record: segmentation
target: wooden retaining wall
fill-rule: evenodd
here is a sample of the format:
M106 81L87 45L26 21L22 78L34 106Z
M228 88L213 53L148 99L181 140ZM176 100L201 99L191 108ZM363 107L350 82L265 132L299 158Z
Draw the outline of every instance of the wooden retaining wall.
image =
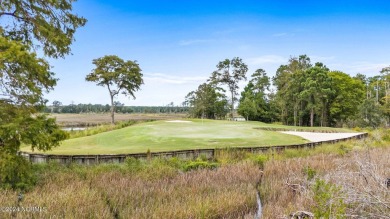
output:
M167 158L176 157L184 159L194 159L201 156L209 159L214 157L220 151L225 149L222 148L220 149L201 149L187 150L171 151L161 152L141 153L126 154L106 155L58 155L42 154L23 152L18 153L23 156L31 162L34 163L43 163L53 161L63 164L68 164L73 163L89 165L103 163L120 163L124 162L126 158L132 157L137 159L160 158ZM272 150L276 152L280 152L286 149L314 148L323 144L333 144L344 141L355 139L361 139L367 137L369 133L364 133L351 137L334 140L323 141L300 144L289 145L273 146L263 146L241 147L228 148L234 150L245 151L253 153L257 153L266 152Z

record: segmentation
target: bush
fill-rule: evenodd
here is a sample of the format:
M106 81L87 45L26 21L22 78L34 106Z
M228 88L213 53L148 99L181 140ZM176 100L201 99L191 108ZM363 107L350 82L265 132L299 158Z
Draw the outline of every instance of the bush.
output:
M7 153L7 152L0 151L0 187L2 188L9 189L20 190L24 191L29 189L36 184L36 178L32 170L32 165L23 157L19 155Z
M340 195L340 188L335 185L328 183L323 180L317 179L313 187L314 196L314 200L316 204L313 210L314 210L315 218L345 218L346 205Z
M127 159L126 157L125 163L127 168L132 172L137 172L141 170L142 170L143 166L143 165L140 160L133 157L128 157Z
M253 155L249 157L249 161L250 160L260 167L262 169L264 169L265 163L269 160L269 156L268 156L265 154L259 154L257 155Z
M184 165L183 169L185 170L183 171L188 171L198 169L214 169L218 167L218 163L212 163L205 161L203 161L199 159L198 159L194 161L189 161L188 163Z
M317 174L316 170L315 170L309 166L308 166L304 168L303 168L302 172L307 176L307 180L309 180L309 181L313 179L316 175Z

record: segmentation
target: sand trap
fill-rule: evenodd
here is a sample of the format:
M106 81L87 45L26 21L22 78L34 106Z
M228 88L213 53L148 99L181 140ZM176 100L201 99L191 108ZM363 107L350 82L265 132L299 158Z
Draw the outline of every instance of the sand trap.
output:
M192 121L178 120L170 120L165 122L176 123L191 123Z
M303 132L287 131L283 131L280 133L282 133L299 136L312 142L326 141L331 140L341 139L351 137L362 134L364 133L323 133L307 132Z

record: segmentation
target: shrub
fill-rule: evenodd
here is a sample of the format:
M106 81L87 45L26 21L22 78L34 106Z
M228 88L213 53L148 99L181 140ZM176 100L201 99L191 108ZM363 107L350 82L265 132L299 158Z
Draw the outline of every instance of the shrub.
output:
M304 168L303 168L302 172L306 175L307 180L309 180L309 181L313 179L317 174L316 170L315 170L309 166L308 166Z
M317 179L313 187L314 196L314 200L316 204L313 210L314 210L315 218L345 218L346 205L343 200L340 196L340 188L335 185L328 183L321 179Z
M269 156L265 154L256 154L258 155L253 155L249 157L249 161L250 160L260 167L262 169L264 169L265 163L269 160Z
M36 182L36 178L33 173L32 169L32 165L23 157L19 155L11 154L6 152L0 151L0 187L7 189L22 190L22 191L30 189Z
M194 161L189 161L188 163L184 165L183 169L185 170L183 171L188 171L198 169L214 169L218 167L218 163L211 163L206 161L202 161L199 159L198 159Z
M129 171L134 172L140 171L143 167L143 165L140 160L133 157L129 157L127 158L126 158L125 162L126 166Z

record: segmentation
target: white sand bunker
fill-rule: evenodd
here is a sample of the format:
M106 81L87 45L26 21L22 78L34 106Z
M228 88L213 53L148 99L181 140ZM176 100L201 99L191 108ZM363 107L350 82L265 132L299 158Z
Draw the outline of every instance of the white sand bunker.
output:
M363 133L324 133L306 132L302 132L288 131L284 131L280 133L282 133L299 136L312 142L326 141L331 140L341 139L351 137L362 134Z
M165 122L176 123L190 123L193 121L179 120L170 120Z

